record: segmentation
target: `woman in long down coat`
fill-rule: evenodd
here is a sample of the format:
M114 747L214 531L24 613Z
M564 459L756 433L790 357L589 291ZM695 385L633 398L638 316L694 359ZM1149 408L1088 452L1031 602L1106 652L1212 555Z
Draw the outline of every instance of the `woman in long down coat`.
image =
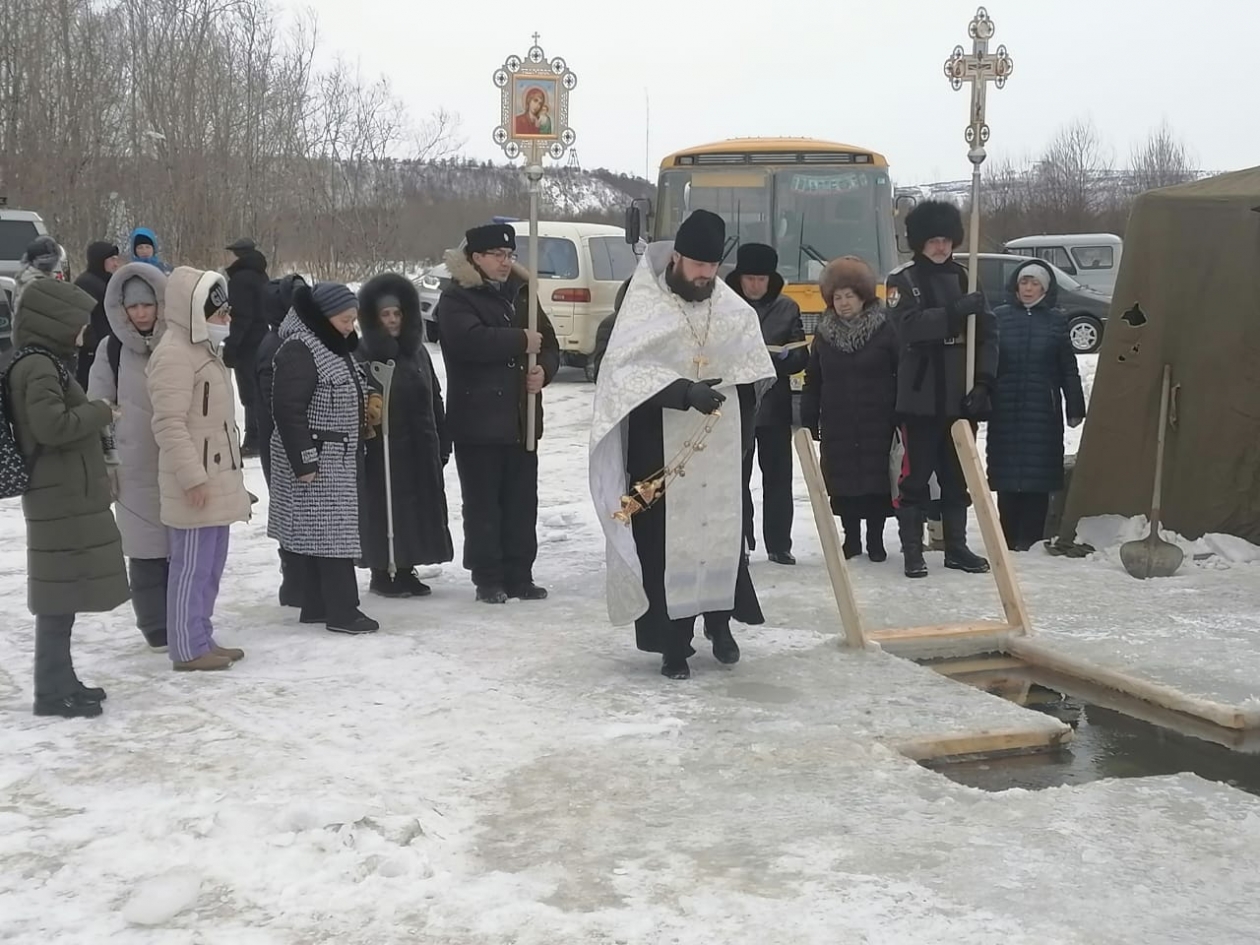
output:
M76 353L88 326L95 299L71 284L50 278L33 280L24 291L21 317L14 328L15 357L4 383L16 439L29 469L29 485L21 500L27 528L27 558L28 608L35 617L34 714L70 717L100 716L104 690L85 686L77 677L71 656L71 633L78 613L107 613L128 600L129 592L119 533L111 509L110 483L100 435L114 417L111 405L102 400L90 402L71 372ZM33 354L23 350L29 346L41 349Z
M845 540L842 548L847 559L862 554L861 522L866 521L866 549L871 561L883 562L887 557L883 541L884 522L892 514L890 456L895 423L896 382L899 348L895 332L877 298L875 276L866 263L855 257L842 257L829 263L820 280L820 289L827 306L815 332L802 398L802 422L821 443L821 464L833 512L841 517Z
M987 429L987 465L990 487L998 493L999 514L1009 549L1025 552L1044 537L1050 494L1064 486L1064 413L1073 428L1085 420L1086 406L1076 356L1070 342L1066 315L1056 307L1058 288L1053 272L1035 259L1019 267L1013 275L1010 290L1018 301L995 310L999 332L999 362L996 387L992 396L993 412Z
M413 567L452 561L454 554L449 528L443 471L451 452L440 385L424 341L419 295L410 279L388 272L371 279L359 291L361 340L355 354L367 372L370 391L368 413L374 428L367 441L362 516L363 563L372 570L371 591L384 597L417 597L430 595L430 588L421 582ZM389 405L391 486L393 514L395 577L389 576L390 552L387 511L383 430L376 416L381 408L379 386L370 373L370 363L395 361Z
M323 623L329 631L351 634L375 632L380 624L360 612L355 563L361 557L359 495L365 404L358 368L350 357L359 342L354 329L358 314L358 300L351 290L341 283L327 282L295 289L292 309L280 326L281 344L273 360L271 472L268 536L278 541L282 549L300 557L299 566L303 569L301 623Z

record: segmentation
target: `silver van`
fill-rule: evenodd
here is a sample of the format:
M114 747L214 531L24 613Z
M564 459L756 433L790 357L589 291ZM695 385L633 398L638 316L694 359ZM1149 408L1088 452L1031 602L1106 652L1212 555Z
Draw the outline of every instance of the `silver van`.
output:
M1023 237L1006 243L1003 251L1009 254L1039 258L1050 263L1084 285L1110 295L1113 291L1123 251L1123 240L1114 234L1096 233L1092 234L1054 234Z

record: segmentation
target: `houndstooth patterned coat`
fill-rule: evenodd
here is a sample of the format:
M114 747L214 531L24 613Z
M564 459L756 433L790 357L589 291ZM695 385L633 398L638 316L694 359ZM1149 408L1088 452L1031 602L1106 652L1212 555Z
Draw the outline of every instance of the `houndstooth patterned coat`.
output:
M317 310L308 311L295 299L295 307L280 326L281 345L275 356L272 406L275 428L271 438L272 470L268 536L278 541L282 549L296 554L330 558L358 558L361 553L358 497L362 463L362 427L365 417L362 382L349 354L358 342L356 334L344 339ZM300 482L299 477L315 471L313 482ZM301 300L309 302L309 292Z

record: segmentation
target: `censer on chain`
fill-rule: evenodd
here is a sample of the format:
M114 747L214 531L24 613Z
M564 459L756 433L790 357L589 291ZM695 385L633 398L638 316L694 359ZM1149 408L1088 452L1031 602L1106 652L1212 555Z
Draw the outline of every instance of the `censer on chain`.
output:
M612 518L629 527L633 516L653 506L663 497L669 484L686 473L686 464L696 453L705 450L705 442L721 415L721 411L715 411L706 417L699 430L685 441L682 447L664 467L652 475L633 484L630 494L621 497L619 509L612 513Z

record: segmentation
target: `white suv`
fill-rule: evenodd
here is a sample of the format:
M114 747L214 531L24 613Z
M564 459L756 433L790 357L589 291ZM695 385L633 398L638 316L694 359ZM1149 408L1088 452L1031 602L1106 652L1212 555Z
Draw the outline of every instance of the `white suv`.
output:
M14 277L21 268L21 260L28 245L38 237L48 235L48 231L40 215L32 211L9 209L0 202L0 277ZM63 247L58 270L59 279L68 280L70 275L67 255Z

